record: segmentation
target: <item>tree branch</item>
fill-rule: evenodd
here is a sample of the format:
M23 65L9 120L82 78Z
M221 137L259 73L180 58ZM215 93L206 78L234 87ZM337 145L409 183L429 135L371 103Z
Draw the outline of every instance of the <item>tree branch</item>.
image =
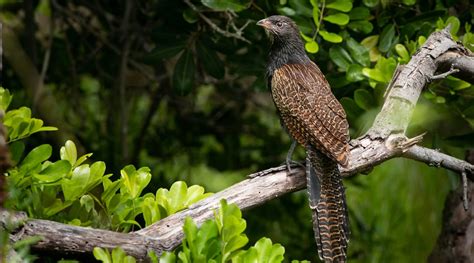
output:
M426 148L421 146L415 145L403 153L402 156L408 158L422 162L424 162L431 166L442 167L451 170L455 172L462 173L468 172L469 174L474 175L474 165L462 160L458 159L446 154L440 152L436 150Z

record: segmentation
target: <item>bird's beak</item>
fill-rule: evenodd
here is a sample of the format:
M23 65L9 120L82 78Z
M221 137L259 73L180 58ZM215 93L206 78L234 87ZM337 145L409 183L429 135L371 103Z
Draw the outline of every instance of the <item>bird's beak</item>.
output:
M259 26L261 26L268 29L270 28L272 24L269 20L265 19L263 19L259 21L256 24Z

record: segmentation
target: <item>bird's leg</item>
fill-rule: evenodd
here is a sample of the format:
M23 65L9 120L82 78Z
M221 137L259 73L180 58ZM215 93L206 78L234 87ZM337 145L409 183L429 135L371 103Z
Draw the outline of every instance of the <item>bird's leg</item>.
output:
M292 142L290 147L287 153L286 159L286 163L287 169L290 175L292 173L291 166L291 162L292 162L291 158L294 152L296 145L296 140L292 139Z
M292 173L291 165L294 164L301 166L302 166L302 164L294 161L291 159L295 149L297 143L296 140L292 139L292 143L288 151L285 162L286 162L287 169L289 174L291 175Z

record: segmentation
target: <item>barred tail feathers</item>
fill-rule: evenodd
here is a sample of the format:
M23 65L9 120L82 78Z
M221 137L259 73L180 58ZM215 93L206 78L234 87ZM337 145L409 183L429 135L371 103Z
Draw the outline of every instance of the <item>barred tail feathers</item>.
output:
M348 225L348 217L345 199L344 187L342 183L342 179L338 167L337 162L327 157L321 152L312 150L308 150L308 157L310 165L307 166L307 182L309 197L310 207L312 211L314 233L320 259L326 262L347 262L347 248L349 240L350 231Z

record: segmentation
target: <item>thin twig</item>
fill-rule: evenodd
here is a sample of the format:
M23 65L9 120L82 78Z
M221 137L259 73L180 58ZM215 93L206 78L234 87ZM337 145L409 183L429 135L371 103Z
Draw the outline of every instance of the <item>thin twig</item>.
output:
M469 207L468 200L468 184L467 180L466 171L463 171L461 174L463 189L463 195L462 197L464 210L467 211Z
M402 156L407 158L412 159L423 162L431 166L439 167L443 167L450 170L460 173L467 172L474 173L474 165L467 162L446 154L440 152L435 150L416 145L414 145L404 152Z
M230 32L222 29L214 23L207 17L193 4L188 0L184 0L185 3L194 11L198 14L200 18L204 20L212 29L216 31L220 34L226 37L230 38L234 38L238 39L247 43L251 43L249 40L242 36L243 30L243 29L247 26L248 22L242 27L243 28L237 29L235 33Z
M457 73L461 70L454 68L453 69L453 65L450 70L446 72L436 75L432 76L431 79L432 80L434 80L443 79L452 74Z

